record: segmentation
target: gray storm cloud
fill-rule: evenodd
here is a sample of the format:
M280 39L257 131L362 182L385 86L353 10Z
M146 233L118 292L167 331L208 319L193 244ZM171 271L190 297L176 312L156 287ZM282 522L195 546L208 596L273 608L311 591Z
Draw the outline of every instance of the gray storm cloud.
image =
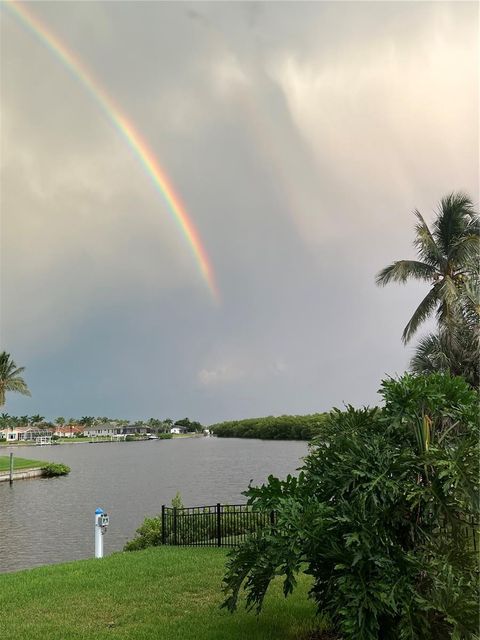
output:
M91 98L50 52L6 11L1 24L2 170L2 286L1 343L26 368L33 399L10 399L7 410L12 413L194 417L207 422L228 417L321 410L346 402L373 404L381 376L404 370L410 354L400 343L401 330L423 290L421 286L377 290L373 274L391 260L412 255L412 209L419 207L429 219L437 202L446 192L463 188L478 202L478 6L474 3L71 3L32 3L30 7L84 63L140 129L181 194L214 265L223 303L213 306L190 250L141 166Z

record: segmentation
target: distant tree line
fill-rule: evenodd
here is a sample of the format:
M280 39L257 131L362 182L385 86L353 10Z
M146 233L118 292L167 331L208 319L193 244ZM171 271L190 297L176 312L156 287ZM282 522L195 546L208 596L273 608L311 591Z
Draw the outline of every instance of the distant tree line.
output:
M272 416L223 422L212 425L209 428L212 433L219 437L253 438L271 440L310 440L320 432L321 426L325 421L328 414L324 413L305 415L284 415L277 417Z

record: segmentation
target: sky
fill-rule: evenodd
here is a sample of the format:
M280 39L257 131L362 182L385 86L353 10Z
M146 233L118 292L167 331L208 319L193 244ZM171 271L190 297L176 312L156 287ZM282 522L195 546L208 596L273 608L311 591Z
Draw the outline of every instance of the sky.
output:
M215 296L187 237L143 164L97 99L53 50L3 3L1 14L0 66L1 128L1 265L0 345L23 367L32 398L10 395L4 410L13 415L40 413L48 418L92 415L126 419L190 417L206 424L228 419L325 411L335 406L377 404L380 379L405 372L415 344L402 345L401 331L428 288L425 283L376 288L375 273L395 259L413 258L414 208L431 221L442 195L461 189L479 203L479 8L476 2L194 2L37 2L24 5L94 78L95 86L140 133L180 198L209 261L218 292Z

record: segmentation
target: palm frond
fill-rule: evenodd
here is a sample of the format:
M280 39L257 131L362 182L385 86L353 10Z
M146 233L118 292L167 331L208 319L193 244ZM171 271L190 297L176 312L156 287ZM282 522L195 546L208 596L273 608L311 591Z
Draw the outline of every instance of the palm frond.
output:
M452 277L446 276L438 283L439 295L441 302L437 310L437 319L439 326L446 332L453 345L457 339L458 327L462 324L464 320L462 312L462 299L461 292L459 288Z
M467 325L478 328L480 320L480 283L476 278L465 282L462 288L462 307L465 321Z
M418 306L405 328L402 335L403 342L406 344L411 338L420 326L434 310L439 300L439 293L440 283L436 283L432 288Z
M381 270L376 277L376 283L380 286L384 286L390 282L396 282L405 283L408 279L413 279L430 282L435 279L439 275L436 269L431 265L419 261L409 260L403 260L395 262Z
M7 381L4 387L6 391L12 391L18 393L22 395L30 396L31 394L29 390L25 381L21 378L17 378L13 380Z
M477 215L474 210L473 203L467 195L461 192L446 195L441 201L440 209L434 224L433 235L438 246L447 259L452 259L455 245L464 237L471 222Z
M457 305L460 295L459 290L453 278L447 275L447 276L443 278L441 282L438 283L439 291L443 301L451 308Z
M469 263L478 263L480 255L480 237L474 234L470 234L462 238L452 247L451 254L451 258L457 265L462 266Z
M414 245L417 250L418 256L425 262L437 268L442 268L446 261L429 228L423 217L417 209L413 212L418 221L415 227L416 236L414 241Z
M18 367L7 352L4 351L0 353L0 406L5 405L6 396L6 392L11 391L19 393L23 395L30 395L27 385L23 378L18 375L24 371L24 367Z

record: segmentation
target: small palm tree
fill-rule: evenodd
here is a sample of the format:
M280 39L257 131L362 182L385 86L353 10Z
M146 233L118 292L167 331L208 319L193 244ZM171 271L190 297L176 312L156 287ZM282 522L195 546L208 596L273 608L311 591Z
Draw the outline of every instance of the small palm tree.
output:
M3 412L5 413L0 414L0 425L6 424L11 418L11 416L7 413Z
M421 280L431 284L430 290L415 311L405 328L402 336L404 343L408 342L422 323L436 310L439 328L451 336L461 319L459 317L468 284L475 280L477 269L480 231L478 215L474 210L473 204L466 194L460 193L452 193L441 200L439 209L431 231L419 211L414 212L417 218L416 235L414 242L419 260L405 260L397 261L385 268L377 274L376 281L378 285L383 286L391 282L404 283L411 279Z
M472 387L478 389L480 382L480 353L478 336L465 329L461 329L456 334L456 338L454 342L447 340L444 333L430 334L421 338L416 348L415 353L410 362L410 370L417 374L429 374L440 371L448 372L452 375L463 376Z
M20 375L24 370L24 367L18 367L12 359L9 354L4 351L0 354L0 406L4 405L6 401L6 392L15 392L29 396L31 395L26 383Z
M410 364L411 369L414 373L426 374L438 371L444 371L454 375L462 375L472 387L478 389L480 382L480 284L477 277L476 281L467 282L464 289L459 311L461 320L454 329L453 335L449 335L446 331L439 330L420 339Z

